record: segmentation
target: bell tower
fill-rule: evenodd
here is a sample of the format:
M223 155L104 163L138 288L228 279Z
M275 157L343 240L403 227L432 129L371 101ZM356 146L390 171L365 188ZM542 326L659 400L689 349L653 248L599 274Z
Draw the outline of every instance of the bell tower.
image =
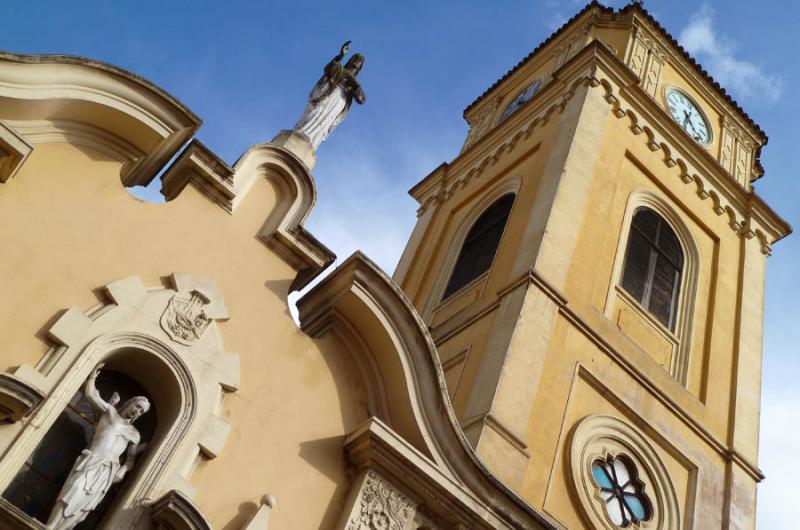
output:
M750 183L763 176L758 154L768 138L738 105L637 2L616 11L592 2L469 105L463 114L471 127L459 156L430 173L409 192L419 202L418 221L394 276L431 330L440 357L449 394L466 436L488 468L530 503L569 528L618 528L647 523L648 528L754 528L756 484L764 477L757 468L765 264L773 243L790 233L790 227L754 192Z

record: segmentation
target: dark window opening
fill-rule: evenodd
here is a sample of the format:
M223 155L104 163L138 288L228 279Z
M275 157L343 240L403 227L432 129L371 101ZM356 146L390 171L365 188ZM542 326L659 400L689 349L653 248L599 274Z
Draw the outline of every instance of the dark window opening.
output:
M635 213L632 222L625 257L621 286L660 322L672 331L675 326L677 302L680 286L684 257L678 238L667 222L650 209L642 208Z
M466 237L450 279L444 292L443 299L447 298L485 272L490 268L497 250L515 198L515 194L507 194L499 199L486 209L473 225Z
M76 393L27 460L2 496L30 516L43 522L47 521L61 488L81 451L89 446L100 414L84 396L83 387ZM155 408L151 398L135 380L123 373L107 370L101 371L95 383L103 399L108 401L114 392L120 394L120 404L135 396L146 396L151 402L151 409L136 420L134 424L141 435L140 443L147 444L152 438L156 425ZM136 466L120 483L113 484L102 501L75 530L88 530L97 528L118 492L128 483L130 476L134 474L146 455L146 451L138 455Z

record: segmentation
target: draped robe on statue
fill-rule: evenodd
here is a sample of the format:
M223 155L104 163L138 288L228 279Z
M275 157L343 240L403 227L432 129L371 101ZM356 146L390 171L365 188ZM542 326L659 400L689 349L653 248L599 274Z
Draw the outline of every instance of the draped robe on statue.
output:
M85 519L87 515L99 505L112 485L120 479L119 474L122 466L121 457L128 447L140 443L140 434L134 426L120 418L116 410L111 407L104 412L99 421L89 448L82 451L75 463L57 498L56 504L47 527L56 530L64 530L71 529Z
M343 121L349 109L354 98L361 104L364 100L364 94L354 77L347 69L334 60L325 67L325 72L313 89L308 99L308 103L300 119L293 130L306 136L315 150L330 134L337 125Z

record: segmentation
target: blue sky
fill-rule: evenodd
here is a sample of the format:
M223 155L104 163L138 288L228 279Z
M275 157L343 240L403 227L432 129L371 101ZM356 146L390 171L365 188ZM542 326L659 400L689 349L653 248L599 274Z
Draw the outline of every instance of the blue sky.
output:
M3 2L3 25L0 48L21 53L61 53L86 56L112 63L142 75L176 96L205 121L197 137L231 164L252 143L270 140L279 130L292 127L302 111L307 93L343 40L353 40L352 50L367 56L360 78L367 94L367 104L352 109L347 119L321 148L315 173L320 198L307 227L343 259L359 248L391 273L415 220L415 204L406 191L437 165L456 156L467 129L461 115L465 107L585 3L573 0L421 1L277 2L23 1ZM761 157L767 174L757 185L757 191L794 226L800 227L800 182L795 175L800 159L796 133L800 102L791 92L800 82L796 37L800 5L796 0L711 0L705 3L686 0L647 0L646 7L725 86L771 138ZM759 463L768 478L759 488L759 528L796 528L793 500L794 477L800 474L796 439L800 431L800 361L796 350L800 340L799 284L800 236L779 242L768 264L761 458ZM606 4L619 8L624 1L611 1Z

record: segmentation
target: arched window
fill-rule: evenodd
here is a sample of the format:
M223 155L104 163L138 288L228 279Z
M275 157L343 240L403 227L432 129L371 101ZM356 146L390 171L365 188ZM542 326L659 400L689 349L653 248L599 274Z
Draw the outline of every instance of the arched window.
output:
M675 329L676 311L684 259L683 252L677 236L668 223L653 211L647 208L639 208L633 217L625 255L621 286L659 321L671 330Z
M62 486L81 452L89 446L100 414L86 398L81 387L74 395L66 407L22 467L2 496L28 515L43 522L47 521ZM137 381L124 373L105 369L98 376L96 385L102 397L108 400L114 392L119 394L121 403L134 396L144 396L152 403L150 396ZM111 487L101 503L75 528L80 529L96 528L121 488L128 482L124 480ZM151 441L156 425L156 409L152 406L148 412L136 420L135 426L141 436L140 443L145 444ZM140 460L146 455L141 454L136 458Z
M515 198L515 194L506 194L489 206L475 222L469 231L465 239L451 276L443 295L443 299L448 297L472 281L490 268L498 247Z

